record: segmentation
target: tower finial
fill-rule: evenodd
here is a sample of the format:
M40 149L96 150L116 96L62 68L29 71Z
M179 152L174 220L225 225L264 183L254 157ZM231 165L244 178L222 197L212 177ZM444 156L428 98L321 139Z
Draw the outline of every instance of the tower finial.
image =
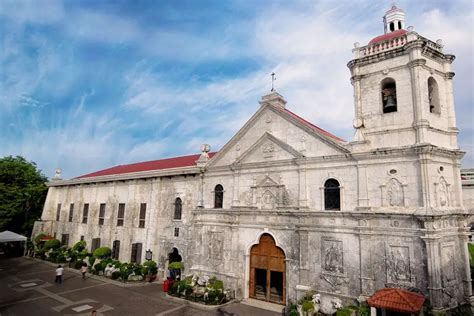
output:
M274 86L274 82L276 79L275 73L273 71L271 75L272 79L271 92L275 91Z

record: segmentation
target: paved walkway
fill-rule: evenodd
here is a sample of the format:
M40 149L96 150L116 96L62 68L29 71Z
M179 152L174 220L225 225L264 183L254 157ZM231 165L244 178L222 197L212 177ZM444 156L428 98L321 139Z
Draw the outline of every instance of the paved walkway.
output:
M82 280L80 273L76 270L66 269L63 284L59 285L54 283L55 267L48 263L27 258L0 259L0 315L4 316L11 315L90 315L92 310L96 310L98 315L165 315L169 316L188 315L204 316L223 315L275 316L281 314L238 303L234 303L218 309L210 310L205 307L198 308L166 298L160 284L150 283L138 286L121 286L104 278L92 277Z

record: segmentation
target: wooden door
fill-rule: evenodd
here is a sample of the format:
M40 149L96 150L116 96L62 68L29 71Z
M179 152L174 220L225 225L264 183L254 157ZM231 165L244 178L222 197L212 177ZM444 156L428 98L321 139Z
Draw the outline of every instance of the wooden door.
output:
M268 234L263 234L261 237L258 245L254 245L251 250L250 263L250 280L249 284L250 288L250 297L281 304L285 304L286 290L286 272L285 255L282 249L276 246L275 242L272 236Z

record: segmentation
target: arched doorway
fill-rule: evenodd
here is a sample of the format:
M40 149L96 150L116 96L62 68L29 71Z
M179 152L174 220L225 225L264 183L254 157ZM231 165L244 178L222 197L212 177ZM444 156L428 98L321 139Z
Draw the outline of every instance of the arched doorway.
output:
M250 268L249 297L280 304L285 304L286 290L286 274L285 255L282 249L276 246L275 241L271 235L267 234L263 234L260 238L259 243L251 248L250 255Z

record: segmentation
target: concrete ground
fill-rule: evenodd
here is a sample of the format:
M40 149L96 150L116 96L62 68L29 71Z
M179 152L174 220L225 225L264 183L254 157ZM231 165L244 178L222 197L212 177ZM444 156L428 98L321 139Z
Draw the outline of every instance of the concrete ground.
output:
M233 303L217 309L211 309L204 307L197 307L172 299L167 298L162 291L162 284L148 283L141 285L123 286L107 279L94 276L83 281L78 271L71 269L65 269L63 284L59 285L54 283L55 267L48 263L27 258L0 259L0 316L15 315L91 315L91 310L96 310L98 315L165 315L169 316L192 315L202 316L223 315L243 315L274 316L282 314L238 303Z

